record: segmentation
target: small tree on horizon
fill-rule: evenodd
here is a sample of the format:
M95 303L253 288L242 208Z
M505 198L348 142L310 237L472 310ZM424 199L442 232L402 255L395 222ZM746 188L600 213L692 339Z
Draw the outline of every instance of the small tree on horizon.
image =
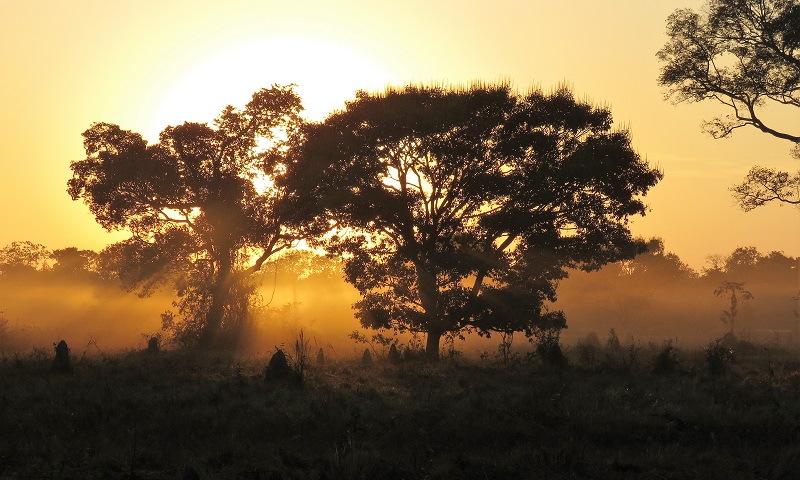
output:
M723 323L729 326L729 333L734 335L735 322L739 313L738 307L740 302L745 302L754 298L752 294L744 288L745 282L723 281L718 288L714 291L714 295L718 297L727 297L729 301L729 308L721 313L720 319Z

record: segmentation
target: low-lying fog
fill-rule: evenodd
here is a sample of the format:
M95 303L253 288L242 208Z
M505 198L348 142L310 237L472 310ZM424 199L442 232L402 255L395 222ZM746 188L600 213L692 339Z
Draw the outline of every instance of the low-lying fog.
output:
M775 252L763 255L752 248L740 248L727 257L715 257L700 274L686 267L675 255L663 252L663 244L651 242L651 252L629 262L611 264L596 272L573 271L558 287L558 300L551 308L564 310L569 327L561 335L562 343L572 345L594 331L603 342L612 327L622 342L648 343L672 340L675 345L686 348L704 345L726 333L731 328L719 319L723 311L730 308L730 294L713 294L723 281L744 282L744 288L752 294L753 300L739 299L734 327L737 337L759 343L797 344L800 339L799 321L800 260ZM65 338L75 355L103 353L146 346L147 338L161 331L161 313L172 308L173 292L166 289L146 298L120 290L116 283L85 271L60 271L50 268L6 268L0 275L0 355L25 354L36 348L50 350L54 342ZM265 354L282 345L292 345L302 329L314 353L323 347L327 356L343 358L355 356L365 348L348 337L356 329L368 334L355 320L351 306L358 298L357 291L337 276L323 273L313 274L299 279L280 263L266 265L261 281L262 306L254 313L259 331L249 342L250 353ZM485 339L473 334L454 346L466 355L495 354L500 336ZM526 351L532 349L522 334L516 334L513 348Z

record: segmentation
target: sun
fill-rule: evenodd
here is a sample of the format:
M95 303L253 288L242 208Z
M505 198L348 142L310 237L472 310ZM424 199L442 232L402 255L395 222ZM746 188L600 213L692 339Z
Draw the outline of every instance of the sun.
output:
M256 90L276 84L295 84L304 106L304 117L310 120L320 120L333 110L343 107L345 101L352 98L358 89L373 90L382 89L394 80L380 64L347 45L310 37L283 37L254 40L219 50L188 69L176 82L165 88L163 98L151 118L146 136L151 141L156 141L161 130L170 125L177 125L187 121L210 122L227 104L242 108Z

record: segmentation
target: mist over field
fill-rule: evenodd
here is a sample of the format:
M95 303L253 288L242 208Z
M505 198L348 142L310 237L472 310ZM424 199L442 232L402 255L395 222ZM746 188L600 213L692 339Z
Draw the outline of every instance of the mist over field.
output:
M63 339L77 352L97 353L143 348L150 337L162 333L161 313L175 309L172 303L175 295L168 285L143 298L135 292L125 292L116 280L103 278L89 272L70 274L26 269L22 271L4 272L0 277L0 310L5 320L0 346L6 355L17 352L26 353L35 348L50 348L53 343ZM300 280L289 277L271 264L260 280L260 304L252 313L253 328L244 343L245 350L251 353L266 353L283 344L292 343L302 328L306 337L321 348L343 353L353 346L346 335L357 328L350 305L357 299L355 290L344 282L314 275Z
M722 311L729 308L729 298L715 296L714 292L721 282L729 278L741 279L754 298L740 305L738 317L735 323L735 334L741 339L763 344L796 345L798 340L798 303L795 299L798 292L797 267L792 265L792 258L783 258L783 267L771 270L764 264L761 269L749 267L739 272L711 271L696 277L673 278L643 275L619 276L620 265L611 265L595 273L575 272L559 288L559 299L555 306L564 310L568 319L568 327L561 337L568 343L580 340L593 330L602 338L613 327L621 340L632 339L643 342L658 342L672 339L675 344L684 347L703 346L725 334L730 328L720 320Z
M594 333L604 344L612 328L624 345L670 342L681 348L701 347L723 336L731 328L720 320L722 312L729 308L729 296L713 294L722 281L741 281L754 299L740 302L734 329L737 338L759 344L798 345L798 260L778 252L762 253L753 248L740 248L726 256L712 257L702 272L692 270L673 254L665 252L663 242L657 239L649 243L651 250L632 261L612 263L595 272L573 271L558 287L558 300L548 308L564 310L568 326L561 334L562 345L573 346ZM173 309L174 292L168 284L146 297L122 290L117 280L92 271L59 268L55 265L10 268L7 263L0 277L0 327L0 355L24 354L40 348L49 352L55 342L64 339L77 354L93 354L144 348L149 337L162 334L164 346L169 346L168 334L162 331L161 313ZM366 347L349 338L356 329L368 337L376 332L361 327L350 306L359 299L358 292L343 280L335 262L324 260L316 270L297 266L284 259L267 264L259 277L259 302L251 314L252 325L243 343L246 353L266 355L278 348L292 346L302 330L314 353L322 349L329 358L356 358ZM494 356L501 338L496 334L488 338L465 332L465 340L456 340L451 347L469 357ZM533 349L522 333L516 334L511 347L520 353ZM398 336L403 344L413 339L407 334Z

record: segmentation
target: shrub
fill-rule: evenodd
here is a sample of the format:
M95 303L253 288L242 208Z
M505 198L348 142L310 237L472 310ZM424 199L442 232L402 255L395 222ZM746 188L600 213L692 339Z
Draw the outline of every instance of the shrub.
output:
M704 349L705 353L705 357L709 370L710 376L717 376L724 375L727 371L731 362L733 361L733 350L722 343L721 339L718 339L711 343Z
M567 359L562 350L558 342L551 344L539 344L536 349L537 353L546 365L557 367L563 367L567 366Z
M654 358L653 373L657 375L666 375L675 373L678 368L678 360L671 340L664 345Z
M397 344L392 344L389 349L388 358L389 362L393 364L397 364L401 362L402 358L400 353L396 345Z
M557 327L547 328L549 327L534 328L534 335L528 340L535 344L535 351L544 364L549 366L562 367L567 366L567 359L562 350L559 343L560 339L561 328Z
M597 356L601 346L599 339L596 333L590 332L584 339L579 341L576 346L576 351L578 356L578 360L580 364L586 367L591 368L595 367L597 360Z

